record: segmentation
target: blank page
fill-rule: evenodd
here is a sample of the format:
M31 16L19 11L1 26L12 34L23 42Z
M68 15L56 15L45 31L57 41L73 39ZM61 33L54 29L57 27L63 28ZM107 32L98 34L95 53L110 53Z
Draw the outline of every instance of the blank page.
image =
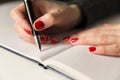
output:
M81 80L120 80L120 58L116 57L101 56L99 55L90 54L88 50L88 46L74 46L76 47L72 47L72 48L65 51L53 57L49 60L46 62L48 63L52 66L57 67L56 69L60 70L60 72L69 72L64 74L68 74L75 77L78 77L74 79L82 79L79 77L85 77Z

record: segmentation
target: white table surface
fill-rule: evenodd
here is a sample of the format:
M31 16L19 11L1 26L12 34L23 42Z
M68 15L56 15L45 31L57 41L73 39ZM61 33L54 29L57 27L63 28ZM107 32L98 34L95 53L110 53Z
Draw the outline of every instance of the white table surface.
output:
M2 48L0 48L0 80L70 80L70 79L64 76L59 73L58 73L55 71L49 69L47 70L44 69L36 63L33 62L17 55L6 50ZM20 3L18 2L11 2L13 3L8 3L0 5L0 12L4 10L6 10L3 12L8 12L14 7ZM6 16L3 14L4 13L0 14L1 15Z

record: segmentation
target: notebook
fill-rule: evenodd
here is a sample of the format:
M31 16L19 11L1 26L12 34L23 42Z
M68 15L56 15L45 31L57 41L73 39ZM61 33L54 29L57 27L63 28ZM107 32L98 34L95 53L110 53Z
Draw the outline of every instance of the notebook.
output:
M42 45L42 49L41 53L35 44L28 43L20 39L15 32L13 28L13 24L14 22L11 18L9 14L10 10L14 7L18 5L21 2L11 2L13 3L9 3L2 5L0 5L0 13L1 11L0 18L0 47L12 52L20 55L25 57L26 58L34 61L48 69L52 69L57 71L75 80L120 80L120 58L118 57L110 57L106 56L94 55L89 53L88 48L90 46L81 45L77 46L73 46L62 43L63 42L56 44L51 44ZM119 23L119 19L115 19L118 21Z

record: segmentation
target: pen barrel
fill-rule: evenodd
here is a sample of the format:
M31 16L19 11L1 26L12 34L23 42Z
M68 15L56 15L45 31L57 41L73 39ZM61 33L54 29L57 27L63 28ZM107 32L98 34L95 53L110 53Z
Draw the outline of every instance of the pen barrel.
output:
M24 0L24 2L28 16L30 25L31 27L33 36L38 35L38 32L34 30L33 25L33 24L35 20L34 12L31 0Z
M38 31L35 31L34 27L33 29L33 24L35 20L34 12L31 0L24 0L25 8L26 6L26 11L28 15L29 21L32 31L32 33L34 37L36 43L40 50L41 52L41 48L40 35L38 33Z

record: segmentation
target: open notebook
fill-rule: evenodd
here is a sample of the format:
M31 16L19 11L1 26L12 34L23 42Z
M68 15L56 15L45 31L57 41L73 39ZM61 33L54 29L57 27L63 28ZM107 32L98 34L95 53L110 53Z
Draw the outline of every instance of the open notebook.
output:
M53 45L42 45L43 50L41 53L35 44L31 44L23 41L24 40L19 39L13 29L13 20L10 18L9 13L12 8L19 4L16 2L12 2L14 3L5 4L0 6L0 47L5 48L8 50L10 50L17 54L19 54L37 62L41 64L46 67L51 68L70 77L70 78L80 80L120 80L120 58L113 57L101 56L97 55L89 54L88 50L88 46L82 46L84 45L78 46L72 46L61 43Z

